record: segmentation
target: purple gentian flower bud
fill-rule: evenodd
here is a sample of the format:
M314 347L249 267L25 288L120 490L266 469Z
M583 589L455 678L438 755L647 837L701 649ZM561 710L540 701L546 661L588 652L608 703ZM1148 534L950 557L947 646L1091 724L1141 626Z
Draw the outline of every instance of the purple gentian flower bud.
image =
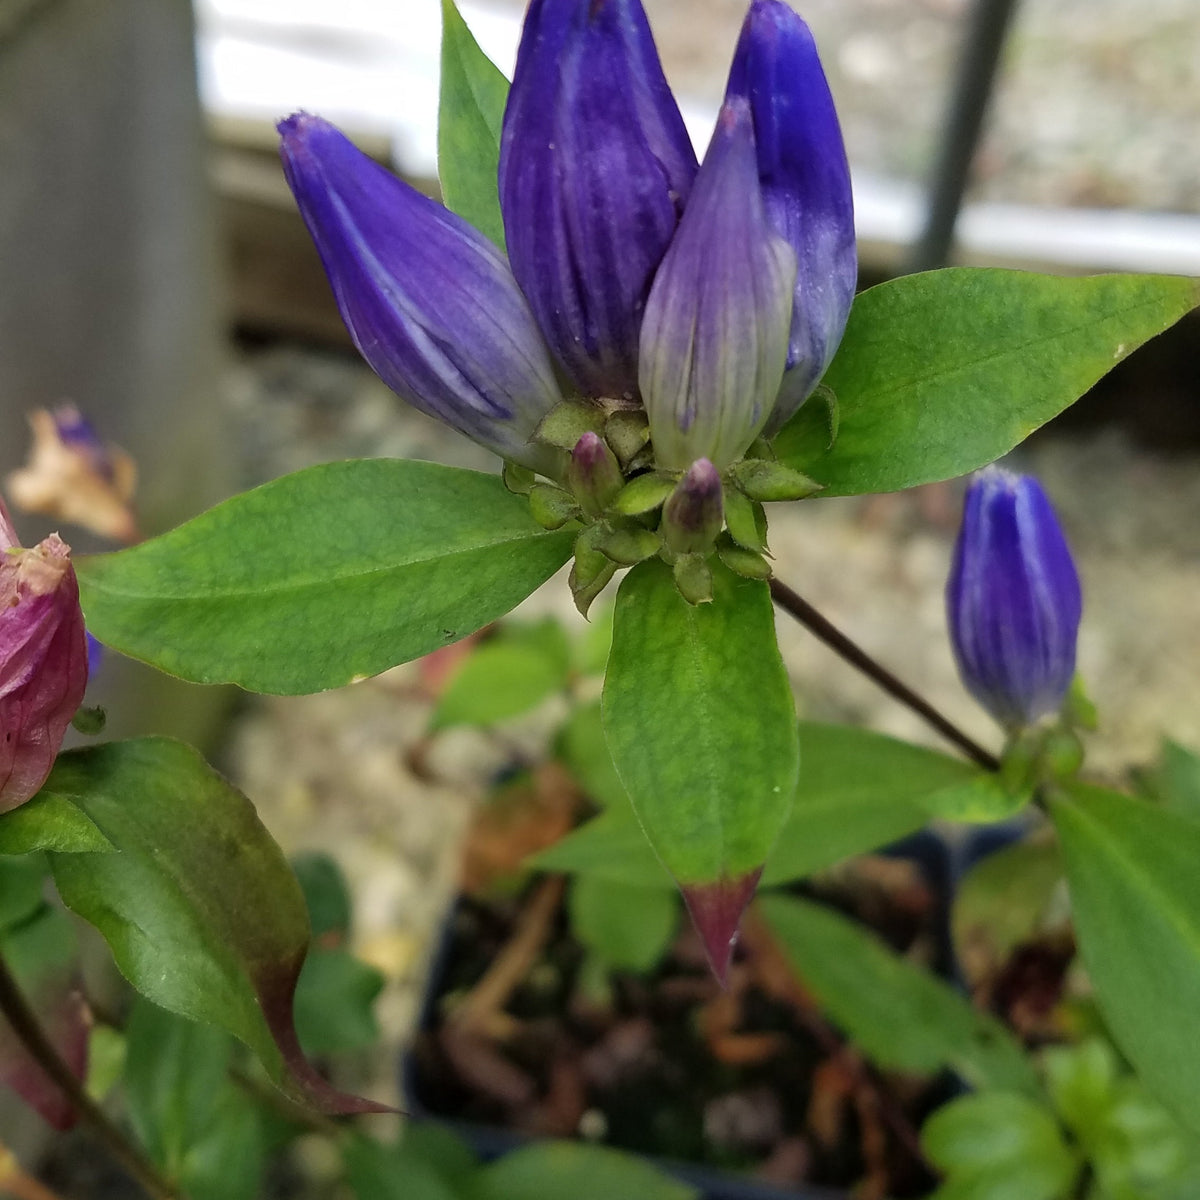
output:
M48 776L69 724L82 701L87 679L88 654L77 583L68 546L54 533L33 549L20 549L5 506L0 502L0 781L0 813L19 806L34 795Z
M723 487L717 470L709 460L701 458L690 467L664 504L662 526L664 539L669 549L678 554L708 553L724 525Z
M581 436L573 449L568 467L567 478L573 493L586 514L596 516L603 512L622 489L624 482L620 466L615 456L603 439L593 432L586 432Z
M499 185L508 251L514 272L549 343L577 387L584 395L634 398L637 392L639 328L654 274L674 234L697 169L694 151L664 76L640 0L533 0L527 13L502 131Z
M534 469L546 470L547 452L529 441L540 420L561 399L544 345L532 315L503 258L491 243L462 219L416 191L356 149L337 129L318 117L298 113L279 123L284 171L329 276L342 317L363 357L392 390L426 414L437 418L499 454Z
M949 627L960 674L971 693L1000 723L1013 730L1060 710L1075 673L1076 641L1082 606L1079 579L1065 538L1049 501L1037 480L992 466L976 474L967 489L962 527L956 544L947 591Z
M782 0L754 0L745 20L728 81L726 98L739 97L750 102L759 171L768 218L773 228L789 242L798 260L786 372L778 399L764 429L767 436L776 432L813 389L831 360L844 330L856 286L857 268L852 195L848 165L838 119L812 35L804 21Z
M682 471L703 456L721 472L738 459L760 433L774 406L786 361L796 264L791 248L768 224L759 183L749 105L735 98L724 105L680 227L659 269L646 309L641 334L640 383L658 467Z

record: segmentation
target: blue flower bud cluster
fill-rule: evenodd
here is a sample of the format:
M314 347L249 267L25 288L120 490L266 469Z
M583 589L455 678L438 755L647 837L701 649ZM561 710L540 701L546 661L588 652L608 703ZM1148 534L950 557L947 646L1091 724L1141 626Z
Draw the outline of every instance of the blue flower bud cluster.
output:
M711 144L698 165L639 0L531 0L502 126L498 186L508 257L457 215L422 195L354 148L340 132L319 117L298 113L280 123L284 169L355 343L372 368L401 397L518 465L565 484L569 446L545 437L544 422L563 403L592 407L594 431L608 438L626 478L657 470L679 481L698 462L724 476L760 439L774 434L814 389L841 339L855 288L857 265L849 172L837 116L810 30L783 0L753 0L746 16Z

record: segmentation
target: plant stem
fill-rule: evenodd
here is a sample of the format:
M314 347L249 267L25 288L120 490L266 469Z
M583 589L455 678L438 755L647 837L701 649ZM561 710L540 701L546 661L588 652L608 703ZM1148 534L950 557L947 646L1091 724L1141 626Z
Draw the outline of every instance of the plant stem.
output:
M54 1047L28 1003L4 960L0 956L0 1011L28 1053L50 1079L65 1095L76 1112L114 1157L154 1200L183 1200L182 1195L108 1117L86 1092L80 1082Z
M986 770L997 771L1001 765L998 758L976 742L929 703L863 650L792 589L774 577L769 584L773 602L804 626L846 661L869 677L885 691L915 712L973 761Z

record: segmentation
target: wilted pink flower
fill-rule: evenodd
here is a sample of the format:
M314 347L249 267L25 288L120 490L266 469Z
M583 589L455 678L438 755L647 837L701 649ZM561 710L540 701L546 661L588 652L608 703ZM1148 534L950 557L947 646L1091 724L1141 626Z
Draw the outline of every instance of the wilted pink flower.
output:
M0 787L0 813L16 807L35 795L49 773L69 723L81 703L87 680L87 647L77 582L68 546L54 533L33 549L20 548L6 508L0 500Z

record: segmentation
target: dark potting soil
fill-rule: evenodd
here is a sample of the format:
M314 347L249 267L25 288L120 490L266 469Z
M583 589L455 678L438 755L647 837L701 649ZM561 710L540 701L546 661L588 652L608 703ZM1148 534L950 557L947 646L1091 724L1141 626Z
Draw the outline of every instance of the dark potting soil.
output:
M781 957L760 937L742 939L728 992L722 994L709 974L691 927L682 928L662 963L650 975L609 974L608 998L586 994L586 952L571 935L562 910L532 969L490 1026L467 1033L452 1019L455 1006L472 991L512 937L523 901L464 899L454 912L424 1020L409 1062L410 1102L418 1112L531 1136L578 1136L641 1154L750 1173L770 1183L844 1189L868 1181L863 1194L901 1198L927 1195L936 1182L918 1153L916 1132L927 1113L954 1092L953 1080L924 1081L881 1075L864 1063L821 1016L794 979L780 985ZM936 958L938 916L932 894L917 883L908 889L908 904L877 908L860 894L833 897L838 906L868 917L895 947Z

